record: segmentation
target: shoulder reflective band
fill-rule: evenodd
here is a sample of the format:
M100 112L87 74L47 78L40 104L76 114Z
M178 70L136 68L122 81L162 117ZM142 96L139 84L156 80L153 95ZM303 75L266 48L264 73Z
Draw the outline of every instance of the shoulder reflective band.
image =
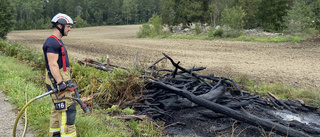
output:
M60 41L57 39L59 38L57 38L53 35L49 36L52 37L56 39L59 43L61 48L62 56L63 67L63 71L66 71L66 55L65 50L62 45Z

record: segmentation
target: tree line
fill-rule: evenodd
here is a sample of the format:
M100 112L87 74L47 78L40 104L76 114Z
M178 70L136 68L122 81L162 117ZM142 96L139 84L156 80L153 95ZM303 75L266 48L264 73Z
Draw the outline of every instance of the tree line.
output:
M301 29L312 28L320 30L320 0L163 0L161 12L161 16L164 23L170 26L180 24L188 25L193 22L207 23L214 27L217 25L227 25L234 29L246 29L261 28L267 31L276 32L280 32L288 29L297 29L301 31Z
M285 30L290 31L304 30L308 28L313 28L320 31L320 0L66 0L0 0L2 7L0 12L4 12L0 17L2 21L6 19L9 24L14 24L13 28L17 30L36 29L43 29L50 28L51 24L50 21L53 16L58 13L63 13L67 14L78 22L74 27L79 27L109 25L140 24L145 23L155 14L160 16L163 24L170 26L182 24L185 28L192 23L198 23L210 25L214 27L218 25L220 26L225 25L237 29L250 29L259 27L267 31L278 32ZM1 28L7 27L2 22ZM5 15L14 14L10 16L3 16Z
M153 13L160 13L160 4L159 0L66 0L12 0L15 7L16 21L15 29L37 29L48 28L50 25L50 21L53 16L58 13L64 13L68 15L78 22L79 24L74 26L77 27L108 25L140 24L147 22L149 18L151 18Z

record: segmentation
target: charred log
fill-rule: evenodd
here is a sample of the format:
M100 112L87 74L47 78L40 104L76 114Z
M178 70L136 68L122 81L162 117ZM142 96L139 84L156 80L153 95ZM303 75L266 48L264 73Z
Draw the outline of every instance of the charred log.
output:
M195 103L212 110L219 113L223 114L227 116L246 123L257 126L260 126L267 130L271 131L275 130L275 132L281 135L287 135L293 137L302 136L306 136L306 134L302 132L287 127L277 123L275 123L269 120L260 118L253 115L247 112L243 109L242 108L240 112L229 108L216 103L211 102L207 100L200 98L197 97L189 92L174 87L169 85L167 85L161 82L155 81L152 80L153 83L163 89L173 92L186 98Z

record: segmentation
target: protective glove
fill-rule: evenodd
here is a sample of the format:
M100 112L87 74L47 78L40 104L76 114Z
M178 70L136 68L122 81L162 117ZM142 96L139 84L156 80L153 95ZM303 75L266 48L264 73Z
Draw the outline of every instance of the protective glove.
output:
M57 87L58 91L62 91L66 90L67 86L62 80L61 82L57 84Z

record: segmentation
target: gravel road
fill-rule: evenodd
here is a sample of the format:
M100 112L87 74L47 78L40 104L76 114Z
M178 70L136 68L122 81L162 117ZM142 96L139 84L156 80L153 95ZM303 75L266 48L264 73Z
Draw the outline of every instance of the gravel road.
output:
M12 137L13 135L13 127L18 113L16 109L15 111L15 106L6 101L5 100L6 96L4 93L0 92L0 113L1 111L0 120L0 136L3 137ZM19 123L16 130L16 135L17 137L21 137L24 130L24 123L22 119L20 117ZM32 132L28 131L27 130L25 137L33 137L35 136Z

